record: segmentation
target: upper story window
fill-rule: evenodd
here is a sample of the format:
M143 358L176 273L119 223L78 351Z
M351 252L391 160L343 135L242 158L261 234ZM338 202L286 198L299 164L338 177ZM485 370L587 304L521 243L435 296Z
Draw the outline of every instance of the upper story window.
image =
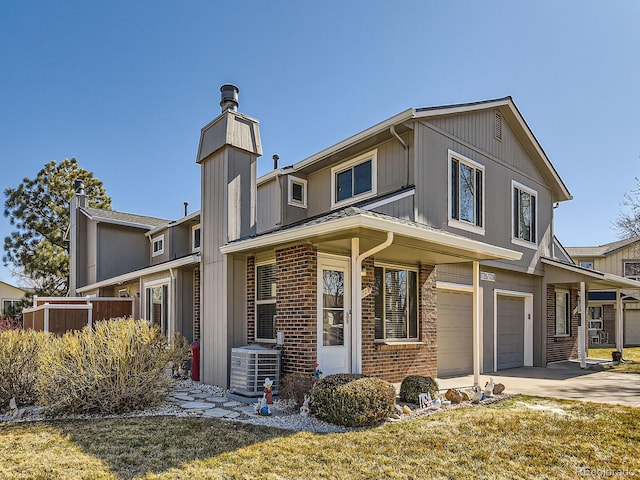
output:
M476 233L484 234L484 166L450 150L449 151L449 225Z
M274 261L269 263L261 264L256 265L256 289L255 296L256 312L255 317L256 329L255 334L256 340L261 340L272 341L276 339L275 317L276 311L276 265Z
M635 280L640 280L640 260L623 260L623 273L624 277L629 278Z
M537 243L537 235L536 231L537 223L537 192L522 185L512 180L513 227L512 238L513 243L519 244L529 247L535 247Z
M594 270L594 262L592 261L582 261L584 262L580 262L579 266L582 268Z
M331 168L332 208L352 203L375 195L377 191L377 151L374 150L335 167Z
M417 271L384 266L375 266L375 287L374 291L375 301L375 339L392 341L418 339L417 321Z
M305 208L307 207L307 180L292 176L288 176L288 203L291 205L300 207Z
M152 241L152 256L156 256L160 255L164 253L164 234L153 238Z
M195 224L197 225L192 226L191 230L192 250L193 251L199 251L201 246L201 228L200 224Z

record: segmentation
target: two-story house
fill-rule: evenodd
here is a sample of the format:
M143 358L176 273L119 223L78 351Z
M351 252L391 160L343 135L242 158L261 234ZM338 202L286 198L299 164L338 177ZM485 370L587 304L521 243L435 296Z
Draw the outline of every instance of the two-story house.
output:
M577 265L584 268L597 270L610 273L634 280L640 280L640 237L634 237L597 246L569 247L565 248ZM589 291L588 318L589 339L591 344L609 344L614 342L615 330L616 292L609 290ZM624 313L624 345L640 345L640 290L634 289L625 289L623 297Z
M166 334L180 333L191 341L198 338L199 274L200 228L198 211L175 221L134 214L88 207L82 184L76 184L76 193L70 203L70 225L67 237L70 243L70 296L134 297L134 317L146 319L158 326Z
M262 153L258 121L237 111L239 89L229 84L222 87L221 113L202 129L196 160L201 167L201 210L195 219L183 218L175 224L198 225L199 255L163 255L171 238L171 222L141 225L149 242L148 258L161 263L83 283L77 293L118 294L117 284L141 293L141 315L154 319L154 286L168 284L169 331L185 331L189 311L172 311L172 306L193 294L192 324L201 344L200 369L202 381L228 387L232 348L256 343L282 350L282 372L311 372L316 360L325 374L348 372L370 374L396 382L411 374L441 376L473 373L477 384L479 374L519 366L540 365L581 355L586 351L585 307L588 290L640 287L637 281L576 266L553 235L553 206L571 199L570 193L510 97L473 103L406 110L307 158L257 178L257 159Z

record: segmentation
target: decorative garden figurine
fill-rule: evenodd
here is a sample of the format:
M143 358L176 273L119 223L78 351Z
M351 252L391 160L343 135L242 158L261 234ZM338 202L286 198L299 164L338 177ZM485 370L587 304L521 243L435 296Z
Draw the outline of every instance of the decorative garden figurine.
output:
M263 398L266 405L271 405L273 404L273 400L272 389L273 382L268 376L263 384L264 388L264 394Z
M484 392L486 397L493 397L493 390L495 385L492 377L490 377L490 381L486 383Z
M471 399L472 403L478 403L482 400L484 395L480 386L474 386L473 389L473 394Z
M300 415L305 417L309 415L310 411L309 404L309 396L305 394L304 396L304 400L303 404L300 408Z
M263 398L259 399L258 400L254 406L254 409L256 414L260 414L263 402Z
M319 368L319 364L316 360L314 363L314 371L313 375L314 385L320 381L323 377L323 373L322 372Z

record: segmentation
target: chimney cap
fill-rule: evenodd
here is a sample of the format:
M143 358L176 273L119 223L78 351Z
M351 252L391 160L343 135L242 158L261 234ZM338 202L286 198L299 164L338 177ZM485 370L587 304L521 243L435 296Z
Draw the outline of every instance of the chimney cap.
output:
M74 190L76 194L84 194L84 182L80 179L75 179L74 182Z
M220 107L222 108L222 112L229 110L236 111L238 106L238 98L239 88L232 84L225 84L220 87L221 96Z

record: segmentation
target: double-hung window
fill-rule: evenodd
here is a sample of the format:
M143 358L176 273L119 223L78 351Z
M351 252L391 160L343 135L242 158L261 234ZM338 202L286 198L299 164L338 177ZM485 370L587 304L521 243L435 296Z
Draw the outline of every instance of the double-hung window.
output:
M196 252L200 251L201 243L201 228L200 224L195 224L197 225L192 226L191 234L192 244L192 251Z
M568 291L560 290L556 290L555 295L555 336L570 336L571 333L570 328L571 311L570 310L570 295Z
M484 234L484 167L470 159L449 150L449 225L458 228L477 233Z
M276 309L276 265L274 261L270 263L260 264L256 265L256 299L255 303L256 307L256 329L255 334L256 340L274 341L276 337L275 319Z
M417 319L418 302L417 271L387 266L375 266L375 273L374 293L375 299L375 339L379 341L387 341L409 340L418 338Z
M374 150L335 167L331 168L332 208L353 203L375 195L377 191L377 151Z
M623 271L624 277L629 278L635 280L640 280L640 261L636 260L623 260Z
M520 244L529 247L535 247L537 243L536 229L537 223L537 192L514 181L512 183L513 226L512 237L514 243Z

